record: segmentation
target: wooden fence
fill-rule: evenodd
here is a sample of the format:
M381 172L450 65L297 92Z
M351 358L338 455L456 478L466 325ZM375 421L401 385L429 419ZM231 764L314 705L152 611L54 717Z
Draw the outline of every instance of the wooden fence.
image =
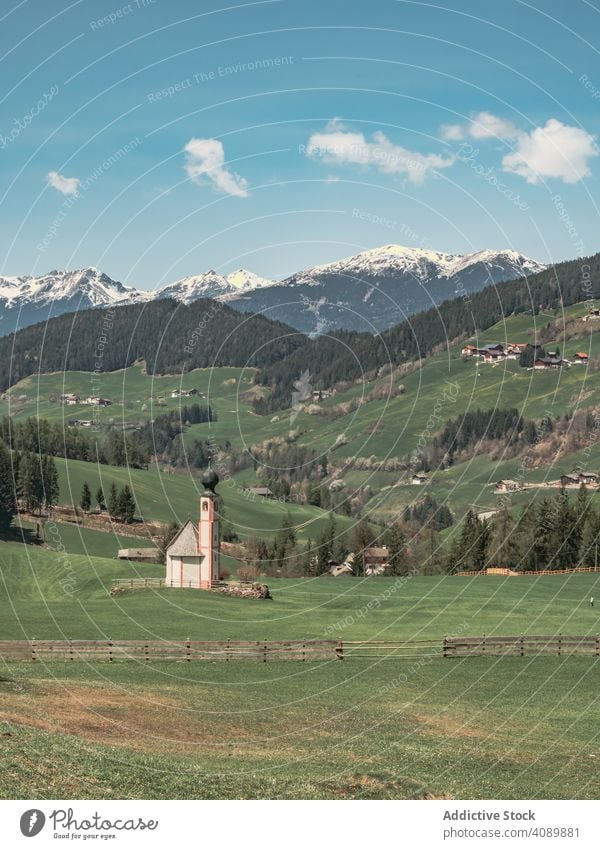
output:
M153 661L216 661L249 660L265 662L269 660L295 660L299 661L341 659L340 642L332 640L280 641L215 641L119 640L67 640L61 641L43 640L0 641L0 661L112 661L124 660Z
M563 575L579 573L588 573L599 572L600 570L595 567L573 567L575 568L531 571L518 571L510 569L493 568L476 571L457 571L454 576L466 577L485 576L530 576L535 577L553 575Z
M111 583L111 591L113 594L117 591L132 589L150 589L173 588L181 588L179 584L174 584L173 581L167 581L163 578L153 577L146 577L144 578L133 578L113 579ZM249 581L220 581L211 581L211 588L216 589L229 586L248 587L257 582ZM199 581L189 580L182 588L199 588Z
M558 634L552 636L530 635L508 636L454 637L445 637L442 644L443 657L494 656L504 656L508 655L521 656L582 654L600 656L600 635L584 636L578 636Z
M230 641L102 640L30 640L0 641L0 662L55 661L158 661L203 662L251 660L261 662L286 660L299 661L323 661L359 658L393 660L417 658L458 658L480 656L588 655L600 657L600 636L578 636L558 634L553 636L526 635L512 636L446 637L442 639L398 641L390 640L358 641L326 640L254 641Z

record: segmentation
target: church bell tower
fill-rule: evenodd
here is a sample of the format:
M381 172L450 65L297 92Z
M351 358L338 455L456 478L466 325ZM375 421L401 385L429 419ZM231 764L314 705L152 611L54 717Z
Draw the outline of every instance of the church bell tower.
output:
M198 551L204 558L202 562L202 583L207 582L209 587L211 582L220 580L220 524L216 507L217 497L215 490L219 480L218 475L209 467L200 480L205 488L200 497L200 513L198 527Z

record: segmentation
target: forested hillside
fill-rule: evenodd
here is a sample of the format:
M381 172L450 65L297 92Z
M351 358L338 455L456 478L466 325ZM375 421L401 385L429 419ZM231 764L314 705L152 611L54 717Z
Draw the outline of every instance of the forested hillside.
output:
M124 368L139 360L146 361L148 373L175 374L195 369L216 366L264 366L286 357L298 347L307 343L305 337L288 327L260 316L244 316L226 306L210 300L198 300L187 307L171 300L161 300L152 303L131 305L100 310L96 309L69 314L32 326L0 339L0 386L3 390L30 374L72 370L92 372L107 372Z
M195 368L230 365L259 367L256 381L273 389L269 397L256 399L255 412L265 413L289 407L298 376L308 370L312 388L325 388L341 380L356 380L383 367L423 358L451 341L483 331L506 316L559 308L600 296L600 253L588 259L563 262L529 278L494 285L465 298L457 298L414 316L379 335L341 331L311 339L287 326L260 316L243 316L226 306L209 300L199 300L187 306L168 300L103 310L89 310L67 315L25 329L0 340L0 386L5 389L28 375L62 370L113 371L144 359L150 374L175 374Z

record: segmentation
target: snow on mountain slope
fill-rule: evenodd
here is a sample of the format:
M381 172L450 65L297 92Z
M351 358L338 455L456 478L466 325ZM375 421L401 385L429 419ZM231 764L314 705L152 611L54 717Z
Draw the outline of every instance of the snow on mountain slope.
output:
M221 275L212 270L199 275L189 276L164 287L156 293L156 297L165 298L172 298L184 304L188 304L200 298L224 298L257 288L272 285L272 281L266 280L244 269L240 269L226 276Z
M390 244L335 262L303 270L280 282L264 279L243 268L224 276L213 270L183 278L154 292L142 291L125 286L93 267L73 271L55 270L41 276L0 277L0 335L57 315L87 308L138 303L160 298L172 298L185 305L201 298L219 299L244 312L262 312L306 332L323 332L328 329L339 328L379 331L403 320L406 316L446 299L478 290L490 284L538 272L546 267L512 250L486 250L460 255Z
M494 283L525 276L544 270L545 266L513 250L486 250L460 255L391 244L365 251L346 259L300 271L278 284L228 297L228 304L245 312L263 312L302 331L316 334L339 328L373 332L382 330L400 322L410 315L439 303L444 300L474 292Z
M149 298L149 294L137 291L111 279L97 269L92 267L75 271L52 271L40 277L25 276L19 277L0 277L0 301L4 301L4 307L17 308L27 304L49 304L53 302L75 299L82 302L82 307L138 302Z
M229 274L226 278L227 282L237 290L246 290L259 288L274 285L274 281L263 278L245 269L241 268L236 271Z
M335 275L346 275L369 277L391 277L399 274L410 275L418 282L425 282L434 278L449 278L479 263L489 264L507 270L514 269L517 275L521 273L533 273L543 270L545 266L512 250L495 251L487 250L461 255L450 254L417 248L412 248L392 244L365 251L340 261L318 266L299 272L283 281L284 285L303 285L318 284L322 276Z

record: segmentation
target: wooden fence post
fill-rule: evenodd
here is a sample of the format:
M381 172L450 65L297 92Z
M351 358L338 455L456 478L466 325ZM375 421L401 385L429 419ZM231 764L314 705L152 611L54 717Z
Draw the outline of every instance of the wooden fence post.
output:
M595 642L596 650L596 655L599 656L600 656L600 635L597 635L596 638L596 644Z
M31 657L32 661L36 661L37 657L36 656L36 641L34 637L31 642Z
M268 650L268 646L267 641L264 641L263 646L263 662L267 663Z
M149 647L148 642L144 642L144 656L146 661L149 661L150 657L149 656Z
M523 633L521 633L520 638L520 656L524 656L524 637Z
M113 644L112 640L109 639L108 644L109 658L109 662L113 662Z
M444 637L442 643L442 657L446 658L449 656L448 651L448 644L447 635L444 635Z
M186 644L186 658L189 663L191 660L191 639L188 637Z
M562 634L559 633L558 638L558 649L557 653L559 657L561 655L562 641Z
M226 649L226 653L225 657L226 661L229 661L230 659L230 639L227 640Z
M306 659L306 645L307 644L303 643L302 648L302 661L305 661Z
M69 640L69 656L71 661L75 660L74 659L73 652L73 644L72 640Z
M336 647L335 652L337 660L343 661L344 659L343 644L343 640L339 640Z
M486 637L484 633L482 636L482 653L485 653L486 649Z

